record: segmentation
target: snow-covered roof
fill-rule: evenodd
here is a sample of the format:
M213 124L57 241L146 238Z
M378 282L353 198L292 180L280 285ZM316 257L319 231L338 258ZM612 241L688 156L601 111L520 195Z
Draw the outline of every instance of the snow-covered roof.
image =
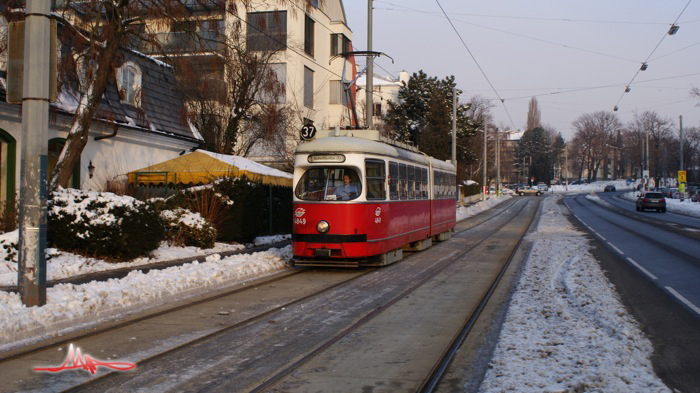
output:
M401 82L390 77L379 76L375 75L373 78L373 86L394 86L401 87ZM356 84L359 86L366 86L366 73L357 79Z
M200 152L225 163L246 171L262 175L286 178L291 179L293 178L292 174L275 169L264 165L243 157L216 153L203 150L197 150Z

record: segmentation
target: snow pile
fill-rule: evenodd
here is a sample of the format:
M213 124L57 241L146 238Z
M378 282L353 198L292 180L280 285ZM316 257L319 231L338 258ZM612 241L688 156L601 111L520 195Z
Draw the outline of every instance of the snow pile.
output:
M119 224L118 220L111 212L119 208L129 211L136 211L135 207L145 203L128 196L120 196L113 193L60 188L52 193L52 199L51 210L54 215L75 215L75 222L86 221L96 225L108 225Z
M650 359L653 350L650 342L641 332L636 322L627 313L594 257L589 253L587 241L562 215L565 208L556 203L558 198L550 197L545 200L538 230L529 237L533 245L515 294L513 295L493 358L481 387L481 392L563 392L586 391L633 392L664 392L669 391L654 374Z
M573 193L588 192L604 192L604 188L608 185L614 185L617 191L632 190L638 185L633 182L628 185L626 180L615 180L613 181L598 181L590 184L570 185L553 185L549 188L551 192L569 192Z
M480 201L472 205L468 206L464 206L458 207L456 212L457 222L461 221L465 219L476 215L490 209L496 205L512 197L509 195L502 195L498 197L492 197L484 201Z
M284 269L291 256L291 245L281 249L273 249L263 252L222 258L218 255L210 256L205 263L196 262L160 270L151 270L147 274L135 270L120 280L113 279L106 282L93 282L81 285L61 284L47 290L47 302L45 306L28 308L23 305L18 294L0 291L0 351L29 343L32 339L41 338L95 325L111 320L122 318L126 315L184 298L207 292Z
M176 227L178 223L193 228L201 229L210 226L207 220L198 213L194 213L188 210L180 208L172 210L165 210L161 212L161 218L168 222L174 222Z

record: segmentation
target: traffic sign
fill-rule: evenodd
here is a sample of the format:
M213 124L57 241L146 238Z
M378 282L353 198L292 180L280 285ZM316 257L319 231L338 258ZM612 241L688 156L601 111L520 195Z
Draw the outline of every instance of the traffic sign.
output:
M686 183L686 171L678 171L678 182L681 183Z
M316 133L316 129L314 125L310 124L307 124L302 127L300 131L300 135L301 139L305 141L314 139Z

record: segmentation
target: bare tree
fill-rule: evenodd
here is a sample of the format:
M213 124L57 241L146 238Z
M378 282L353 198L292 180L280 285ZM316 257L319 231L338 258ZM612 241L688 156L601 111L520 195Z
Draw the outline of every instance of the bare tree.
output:
M534 129L542 126L541 123L541 115L536 98L532 97L528 105L528 110L526 128L528 130Z
M671 119L662 117L654 111L646 111L642 113L635 113L632 121L628 124L628 128L641 134L645 139L648 134L649 138L649 152L650 168L648 168L655 177L661 176L661 162L663 153L662 148L672 137L672 129L673 123Z
M575 142L581 144L584 150L580 156L581 162L581 174L584 167L588 170L588 180L596 181L598 171L609 153L609 148L605 145L612 143L615 131L623 127L614 113L600 111L592 114L585 114L576 119L573 123L574 128L576 129Z

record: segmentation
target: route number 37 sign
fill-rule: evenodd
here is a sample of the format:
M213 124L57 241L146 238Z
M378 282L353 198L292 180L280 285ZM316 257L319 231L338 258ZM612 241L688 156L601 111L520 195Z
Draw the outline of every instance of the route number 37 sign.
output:
M307 124L302 127L300 131L300 136L302 140L306 141L314 139L314 138L316 134L316 127L310 124Z

